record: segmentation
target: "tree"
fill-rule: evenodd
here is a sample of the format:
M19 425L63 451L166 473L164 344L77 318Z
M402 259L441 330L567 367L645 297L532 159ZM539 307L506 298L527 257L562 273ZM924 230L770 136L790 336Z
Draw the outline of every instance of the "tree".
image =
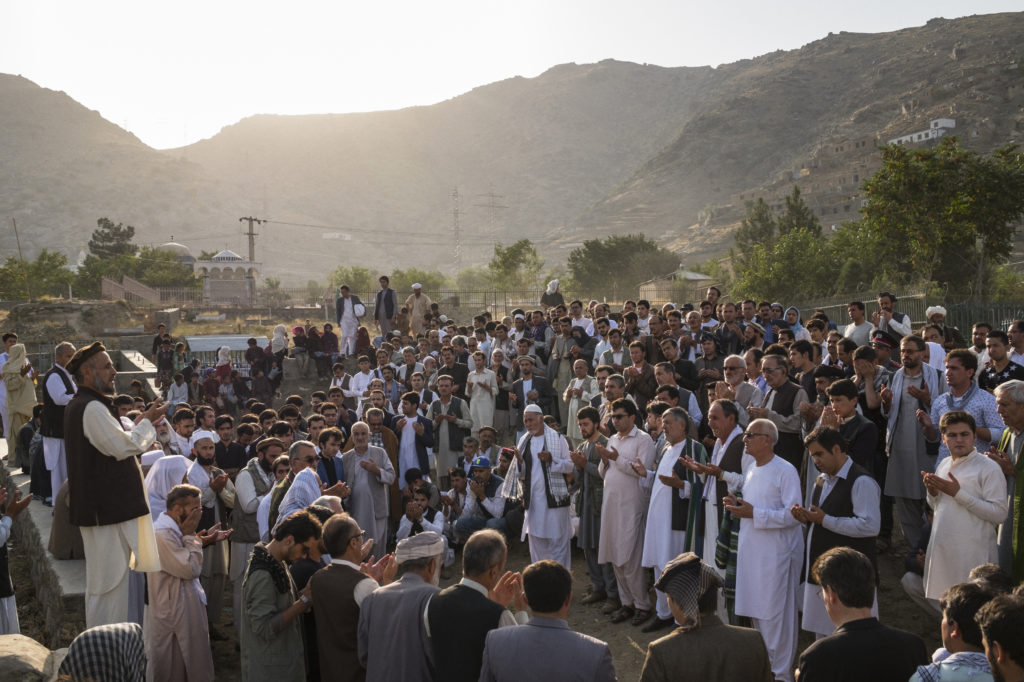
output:
M639 284L652 278L675 271L679 266L678 255L640 234L610 236L603 240L597 239L586 240L582 245L569 253L568 266L572 290L581 296L607 295L634 296Z
M956 138L946 137L935 146L912 150L896 144L883 149L881 169L865 182L864 189L868 201L863 210L863 223L876 249L869 255L883 263L885 273L897 284L923 280L937 283L946 290L947 296L982 297L995 268L1009 258L1016 226L1024 212L1024 158L1014 146L1003 147L987 157L961 147Z
M287 293L281 290L281 283L279 278L271 277L267 277L262 280L262 285L260 288L258 297L261 303L271 308L278 307L278 308L286 306L289 302L289 297Z
M528 239L522 239L505 248L501 243L496 243L494 249L494 255L488 266L495 287L503 289L519 289L536 287L539 283L538 279L544 263L537 253L533 243Z
M348 285L352 292L365 295L373 291L375 286L375 280L369 269L358 266L353 266L349 267L340 265L329 275L329 284L335 289L343 285Z
M7 258L5 263L0 268L0 300L23 300L28 298L25 276L27 269L28 279L31 285L31 293L34 298L44 296L66 296L68 292L68 285L73 282L74 275L67 267L67 259L64 254L43 249L34 261L29 261L23 265L20 259L12 257Z
M798 227L779 237L773 244L758 244L751 247L744 265L736 264L734 280L730 284L730 290L741 292L744 297L774 300L789 300L816 297L832 290L834 277L826 243L808 227Z
M490 270L485 266L479 265L468 268L465 268L457 273L455 281L457 289L471 291L481 291L493 289Z
M445 275L438 271L427 271L417 268L409 268L404 270L395 268L390 274L390 287L405 296L411 293L412 284L417 283L422 285L424 292L436 292L450 285L450 281Z
M109 218L104 217L97 220L98 229L93 232L88 244L90 253L100 258L106 258L135 253L137 247L132 241L135 234L135 227L120 223L114 224Z
M746 215L734 235L736 250L734 257L741 257L757 244L766 245L774 242L777 230L775 220L767 203L760 197L755 201L746 201Z
M793 191L785 199L785 211L776 222L777 230L780 236L798 228L804 228L813 235L821 235L821 226L817 217L804 201L798 185L793 185Z

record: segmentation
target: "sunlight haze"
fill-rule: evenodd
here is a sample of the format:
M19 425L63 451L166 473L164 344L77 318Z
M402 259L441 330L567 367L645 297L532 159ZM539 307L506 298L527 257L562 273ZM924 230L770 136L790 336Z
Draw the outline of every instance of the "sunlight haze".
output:
M724 2L703 4L644 0L626 4L609 0L501 3L484 1L343 3L187 2L174 3L34 1L0 6L0 72L21 75L48 89L61 90L157 149L188 145L252 114L301 114L370 111L436 103L492 82L516 76L533 77L558 64L596 62L607 58L666 66L715 66L781 49L793 49L834 32L880 32L921 25L931 18L1020 10L1020 2L939 0L931 2Z

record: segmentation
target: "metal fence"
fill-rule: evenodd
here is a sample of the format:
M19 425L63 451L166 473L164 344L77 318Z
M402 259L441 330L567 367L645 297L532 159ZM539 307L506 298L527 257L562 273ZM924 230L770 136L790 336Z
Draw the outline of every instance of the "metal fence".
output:
M796 304L800 311L802 324L805 324L816 311L820 310L826 314L830 321L841 327L850 323L848 312L848 304L852 301L862 301L865 305L867 318L870 322L871 315L877 308L878 290L873 290L838 296L807 303ZM924 289L912 289L902 292L893 292L896 297L895 310L909 315L915 329L925 323L925 310L929 306ZM787 308L791 304L783 303Z

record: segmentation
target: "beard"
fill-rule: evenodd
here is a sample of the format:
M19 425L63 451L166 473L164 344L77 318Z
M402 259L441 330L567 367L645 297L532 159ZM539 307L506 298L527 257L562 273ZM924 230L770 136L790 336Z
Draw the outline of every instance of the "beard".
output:
M156 438L157 442L162 446L170 445L171 439L171 435L169 431L163 433L158 432Z
M215 456L211 457L208 459L202 457L197 454L196 458L196 462L205 467L207 466L211 466L215 464Z
M258 461L259 465L264 472L265 473L271 473L273 469L273 462L268 459L264 457L259 457L257 461Z

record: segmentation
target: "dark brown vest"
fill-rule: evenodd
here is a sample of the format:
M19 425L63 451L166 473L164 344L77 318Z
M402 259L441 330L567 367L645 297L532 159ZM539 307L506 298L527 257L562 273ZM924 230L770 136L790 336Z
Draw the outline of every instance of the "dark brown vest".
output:
M745 447L741 433L730 443L724 454L719 466L724 471L733 473L742 474L742 457ZM725 480L716 480L716 508L718 516L718 526L721 526L723 513L723 509L721 500L728 494L728 486Z
M99 451L84 435L83 417L87 404L98 401L113 416L113 406L110 398L88 387L80 386L77 393L66 408L64 428L66 447L70 502L70 523L79 526L111 525L150 514L141 468L136 456L118 460Z
M366 670L359 663L358 657L357 634L360 610L354 599L354 592L357 584L367 577L363 574L347 565L331 564L314 574L309 581L314 604L329 605L329 608L314 608L320 668L326 679L336 680L340 682L361 682L365 680Z
M811 503L823 510L826 515L836 517L850 517L854 516L852 496L852 491L855 481L862 476L870 476L867 470L855 463L852 463L846 478L837 480L824 502L820 502L823 486L824 476L819 476L814 486ZM812 531L807 567L811 567L819 556L830 549L841 546L850 547L866 555L876 567L876 580L877 578L876 553L876 537L854 538L831 531L818 524ZM817 585L812 576L808 575L807 580Z
M55 374L60 377L66 394L71 395L75 394L75 387L65 372L60 369L55 365L45 375L43 379L43 410L40 431L44 437L64 439L64 416L66 407L55 403L46 388L46 384L51 376Z
M797 470L801 471L804 449L800 433L785 433L780 431L778 442L775 447L775 454L792 464ZM787 381L778 389L770 389L769 393L775 394L771 410L784 417L788 417L794 414L794 402L797 393L801 387L791 381Z

